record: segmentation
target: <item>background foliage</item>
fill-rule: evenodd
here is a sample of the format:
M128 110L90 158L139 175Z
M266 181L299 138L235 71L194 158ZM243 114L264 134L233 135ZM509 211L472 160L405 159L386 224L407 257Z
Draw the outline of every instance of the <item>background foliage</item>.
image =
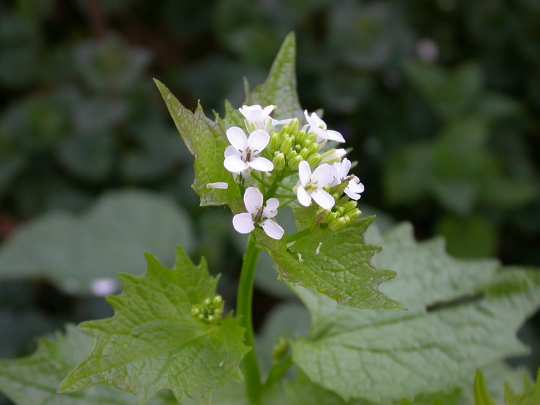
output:
M265 1L217 0L201 2L166 0L153 4L139 0L16 1L0 3L0 323L7 332L0 337L0 356L5 357L31 352L37 336L59 328L63 324L111 315L99 295L116 286L106 282L118 271L143 272L143 251L150 251L171 265L174 246L181 243L193 254L206 256L213 271L222 273L220 291L232 303L243 242L232 234L229 216L223 208L201 210L190 186L192 180L191 157L183 146L150 78L157 77L167 83L183 104L194 108L199 98L207 110L222 111L224 97L237 105L243 100L242 75L254 83L261 82L286 32L296 30L298 46L298 83L301 104L311 110L324 107L326 121L345 135L367 190L361 204L364 211L380 210L378 225L411 219L420 240L443 233L450 253L461 258L496 256L504 263L540 265L540 5L534 0L474 2L456 0L422 1ZM278 281L267 257L259 267L255 306L257 326L261 327L268 311L292 294ZM533 320L521 333L531 344L537 341L540 327ZM160 213L158 217L146 218L146 212ZM530 366L540 365L537 353Z

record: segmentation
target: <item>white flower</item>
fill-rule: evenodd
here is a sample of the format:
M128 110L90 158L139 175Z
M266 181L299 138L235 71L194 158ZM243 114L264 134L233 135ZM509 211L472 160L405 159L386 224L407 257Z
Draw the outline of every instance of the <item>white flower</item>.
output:
M263 157L258 156L268 145L270 138L269 134L265 130L259 129L254 131L247 137L245 133L241 128L235 126L228 129L226 133L228 139L231 145L226 148L224 155L225 156L224 165L227 170L233 173L240 173L250 168L258 171L269 172L273 170L273 163L269 160Z
M209 189L217 189L224 190L228 189L228 183L224 182L215 182L213 183L207 183L206 187Z
M263 108L259 105L243 105L239 110L244 117L248 123L252 124L255 128L260 129L267 129L272 122L273 121L270 115L275 108L275 105L270 105Z
M335 203L334 198L323 188L331 185L334 179L334 171L331 165L325 164L318 166L312 173L309 164L305 161L301 161L299 165L299 183L297 187L297 198L300 204L307 207L311 205L312 199L321 207L327 210L331 210Z
M271 198L266 201L266 204L263 209L263 196L259 189L255 187L248 187L244 194L244 202L247 212L236 214L233 218L232 222L236 231L242 234L250 233L255 229L255 225L259 225L269 237L278 240L282 238L284 231L280 225L272 219L278 214L279 200L275 198Z
M348 184L344 190L345 194L350 198L354 200L360 199L360 194L365 190L364 185L360 181L358 177L353 175L349 176L349 171L352 165L349 159L345 158L342 162L334 163L332 167L334 171L334 179L331 185L335 186L341 184L344 180L348 180Z
M349 171L352 165L351 161L349 159L345 158L341 162L337 162L332 165L332 167L334 171L334 179L332 183L334 186L342 183L344 179L348 176Z
M344 191L346 195L353 200L359 200L361 196L360 194L365 190L364 185L362 184L357 176L352 176L352 178L350 179L348 184Z
M339 132L332 130L328 130L325 122L314 112L310 115L306 109L304 113L307 123L306 127L308 132L316 134L318 142L328 141L326 140L333 141L342 143L346 141Z
M321 156L321 162L324 163L332 163L340 161L341 159L347 155L347 153L346 149L340 148L336 149L331 149L324 152Z

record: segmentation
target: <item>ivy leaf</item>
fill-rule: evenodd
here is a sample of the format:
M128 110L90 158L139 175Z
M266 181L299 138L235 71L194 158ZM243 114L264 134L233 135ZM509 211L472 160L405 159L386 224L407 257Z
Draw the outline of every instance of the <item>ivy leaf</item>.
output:
M294 287L311 312L313 323L310 336L292 343L294 360L312 381L334 391L345 399L356 398L385 402L453 389L472 379L475 370L508 356L525 353L527 348L514 336L521 323L540 305L540 277L536 272L516 269L500 271L497 262L491 261L466 262L451 258L444 252L444 244L440 239L419 244L413 239L411 226L403 225L388 233L383 240L383 251L374 258L375 266L394 269L398 275L393 281L383 285L382 292L406 305L407 311L390 312L361 310L335 303L326 297L299 287ZM370 241L377 241L377 233L371 232Z
M156 85L180 134L188 149L194 157L195 180L192 186L200 198L201 206L212 205L229 205L234 212L243 208L239 186L234 180L230 172L226 170L223 164L224 158L224 152L228 143L217 125L207 118L199 104L194 113L185 108L163 83L155 79ZM224 182L228 184L228 190L207 188L208 183Z
M57 392L57 387L68 372L89 353L93 339L73 326L67 326L65 335L59 333L53 338L44 338L39 341L37 351L28 357L0 361L0 390L17 404L54 404L71 405L132 403L133 397L112 388L101 386L88 389L80 393L62 395Z
M294 33L289 33L285 39L274 61L268 77L264 83L256 87L252 93L247 96L246 104L275 105L276 107L274 114L275 118L282 119L302 116L302 109L298 97L297 91L295 59L296 59L296 42Z
M369 245L365 243L363 234L374 218L363 218L356 224L337 231L332 231L328 229L314 228L293 242L271 240L259 233L258 241L267 251L277 265L280 277L289 283L311 289L327 296L340 303L359 308L398 309L399 304L383 295L378 289L379 284L393 278L394 273L386 270L376 270L370 262L374 254L380 250L377 246Z
M109 302L115 310L114 318L83 323L81 328L96 337L96 343L90 355L71 372L61 384L61 392L74 392L96 384L106 383L136 395L140 402L146 402L160 390L170 389L178 400L192 396L203 398L210 396L212 391L230 381L240 379L239 364L247 348L243 343L243 330L233 318L227 317L218 322L207 323L192 316L193 305L201 305L206 298L213 298L218 280L209 275L204 260L197 267L191 262L182 248L177 250L177 263L173 270L166 269L152 255L147 255L148 269L144 276L123 275L121 279L124 287L123 294L109 298Z

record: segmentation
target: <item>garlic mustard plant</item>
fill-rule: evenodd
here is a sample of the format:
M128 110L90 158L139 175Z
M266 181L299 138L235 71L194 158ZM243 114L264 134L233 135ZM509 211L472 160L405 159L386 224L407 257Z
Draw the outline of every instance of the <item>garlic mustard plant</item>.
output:
M502 269L497 260L459 261L447 255L440 240L416 243L410 225L398 225L382 235L373 224L373 218L362 215L358 204L365 187L351 171L354 163L348 159L343 136L315 113L307 114L298 101L294 71L295 36L289 35L282 47L265 82L252 90L246 84L246 99L239 109L226 102L224 115L208 119L200 105L193 112L183 106L163 83L155 81L183 141L194 158L194 188L203 206L225 206L231 231L247 235L234 308L218 292L219 277L213 276L203 258L196 265L181 246L177 249L175 266L167 269L154 255L146 254L147 271L143 276L121 275L122 293L108 297L115 316L65 328L67 333L43 340L35 354L27 358L0 361L0 389L18 404L154 403L327 405L364 404L472 404L470 387L476 370L485 368L503 380L516 375L501 360L523 352L523 346L516 338L516 331L540 304L540 277L533 269ZM253 299L259 253L268 253L280 278L303 303L302 316L311 319L310 331L296 334L302 323L295 319L288 338L281 337L269 351L264 344L283 322L279 315L258 340L253 325ZM294 215L294 225L282 226L281 213ZM485 384L476 384L474 393L488 399ZM528 385L526 396L535 403L537 390ZM289 303L282 318L290 319ZM149 232L161 233L149 225ZM388 282L383 292L378 287ZM257 354L265 354L263 363Z

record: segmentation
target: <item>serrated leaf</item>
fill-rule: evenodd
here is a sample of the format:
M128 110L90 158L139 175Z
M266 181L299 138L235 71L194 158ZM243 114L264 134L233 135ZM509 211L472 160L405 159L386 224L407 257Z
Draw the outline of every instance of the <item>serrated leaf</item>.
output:
M282 381L264 392L263 401L263 405L279 405L283 404L306 405L375 405L375 403L362 399L355 399L346 401L333 392L315 384L308 379L304 374L300 373L296 378ZM460 390L453 390L448 392L436 393L429 395L421 395L411 400L402 400L380 403L385 405L459 405L462 403Z
M73 367L87 355L91 348L93 339L73 326L67 326L65 335L58 334L53 338L44 338L40 340L36 352L28 357L0 361L0 390L16 403L37 405L44 404L67 405L104 404L124 404L132 403L134 397L108 387L94 387L79 393L71 394L57 394L57 388L61 381L69 371Z
M50 213L18 228L15 234L0 248L0 276L9 278L46 276L67 289L77 291L89 291L93 280L100 278L113 278L117 273L124 272L136 273L144 271L144 261L140 255L140 251L149 250L154 252L162 259L172 263L174 257L170 254L180 242L189 248L192 246L190 221L183 211L167 198L146 192L134 191L109 193L100 199L92 209L80 216L59 212ZM149 229L158 229L150 233Z
M195 177L192 187L199 196L201 205L219 205L228 204L234 211L243 208L239 187L232 177L231 173L226 170L223 164L225 150L228 145L227 141L219 130L218 126L207 118L199 104L194 113L184 107L163 83L155 79L155 83L184 142L195 159L194 163ZM207 184L218 182L224 182L228 184L228 190L214 189L208 189Z
M191 313L192 305L200 305L205 299L214 297L217 279L209 275L204 260L197 266L192 264L183 249L178 249L176 267L171 270L162 266L154 256L147 255L148 271L142 276L122 275L123 294L108 298L115 311L114 318L83 323L81 328L97 338L91 354L68 375L61 385L61 392L74 392L96 384L106 383L136 395L141 402L146 402L162 389L170 389L178 400L187 397L206 398L217 388L231 381L240 379L239 364L247 349L243 342L244 331L233 318L227 317L218 323L207 323L193 317Z
M537 374L537 378L535 383L531 383L529 379L525 380L524 388L522 393L518 394L512 389L510 385L505 385L505 405L536 405L540 403L540 369Z
M294 33L289 33L285 39L274 61L268 77L264 83L256 87L252 93L249 95L246 104L275 105L276 107L274 114L275 118L282 119L301 116L302 110L298 97L297 91L295 59L296 59L296 42Z
M305 289L296 287L298 293L312 314L313 323L310 337L293 342L293 359L313 381L336 392L346 399L354 397L383 402L413 397L419 394L449 390L471 381L475 370L508 356L526 353L526 347L514 336L521 323L540 305L540 277L535 272L522 270L500 271L495 261L464 262L446 256L442 240L415 243L410 226L401 226L388 233L382 241L383 251L374 258L376 266L396 270L397 278L381 287L384 293L405 305L406 311L392 312L360 310L339 304ZM371 239L377 241L374 233Z
M487 389L485 380L484 376L481 371L477 371L474 382L474 393L475 405L495 405L495 403L491 397Z
M375 269L370 262L374 254L380 250L377 246L369 245L364 241L364 233L373 218L363 218L355 224L337 231L332 231L328 229L316 228L311 229L301 237L293 242L289 243L285 240L277 241L271 240L259 234L258 241L266 250L278 266L280 277L291 284L308 288L325 295L340 303L359 308L397 309L400 305L388 298L377 289L382 282L392 279L394 275L393 271Z

